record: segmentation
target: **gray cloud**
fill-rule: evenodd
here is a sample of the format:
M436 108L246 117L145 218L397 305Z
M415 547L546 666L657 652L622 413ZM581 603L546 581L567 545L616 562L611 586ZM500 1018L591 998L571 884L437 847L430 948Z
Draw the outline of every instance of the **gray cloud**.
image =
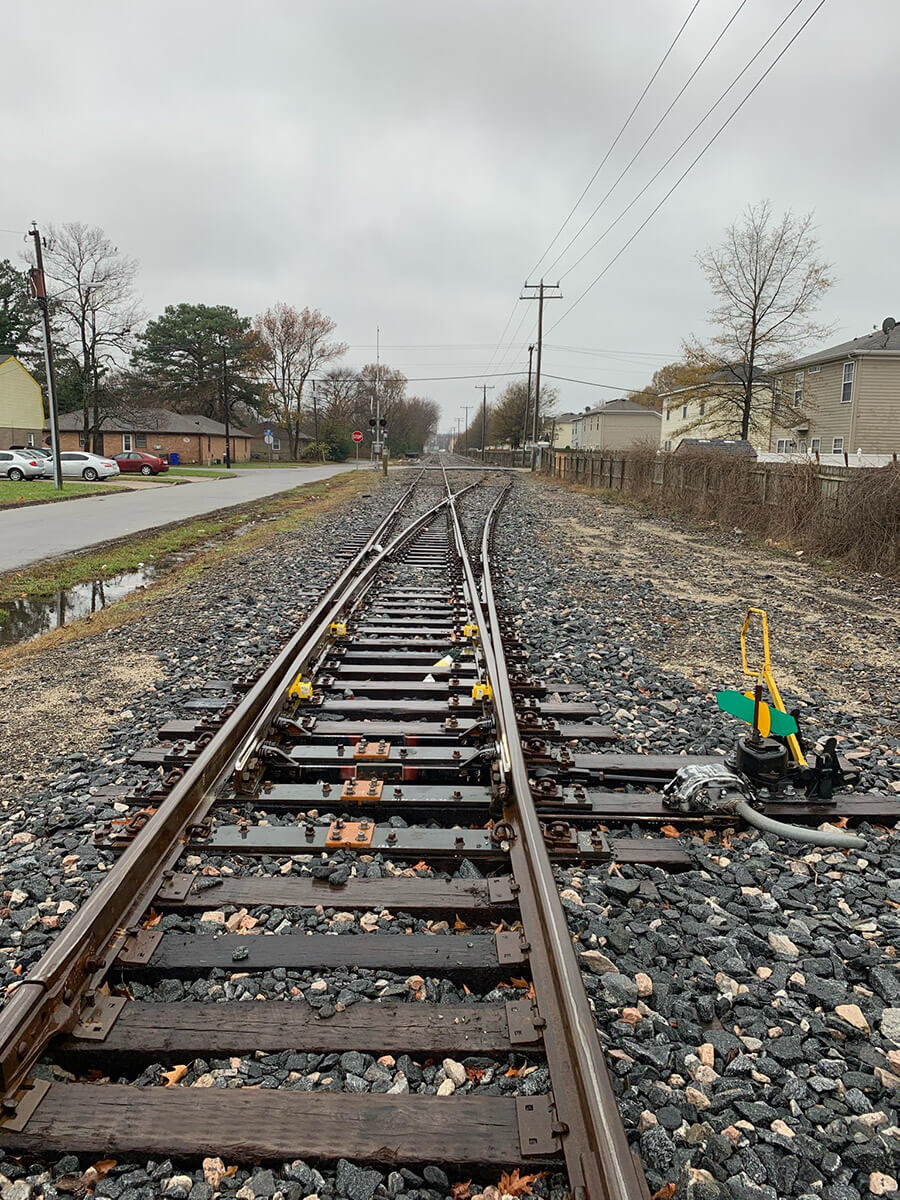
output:
M279 299L321 307L336 318L355 365L371 358L376 324L381 325L385 359L412 377L523 368L534 306L508 349L492 353L523 281L590 176L690 6L689 0L651 0L631 5L463 0L451 6L341 0L320 6L295 0L90 3L38 0L4 14L3 169L0 179L0 227L25 230L29 220L96 222L141 266L140 282L149 312L183 299L233 303L250 314ZM599 285L547 338L546 371L636 387L692 333L704 332L708 298L693 255L718 237L747 203L768 195L777 209L815 210L824 252L839 279L823 311L844 337L862 333L897 307L892 233L899 169L892 134L900 12L891 0L868 0L864 23L830 0L715 146ZM789 8L783 0L749 0L716 53L560 269L616 216ZM734 9L738 0L702 0L682 39L587 199L596 204ZM550 324L605 265L693 155L690 146L640 203L564 282L565 300L548 309ZM449 422L474 395L474 380L416 385L442 402ZM562 403L575 408L604 392L562 384ZM22 244L2 233L0 255L17 255ZM726 114L761 68L751 72L722 111ZM792 29L816 1L805 0Z

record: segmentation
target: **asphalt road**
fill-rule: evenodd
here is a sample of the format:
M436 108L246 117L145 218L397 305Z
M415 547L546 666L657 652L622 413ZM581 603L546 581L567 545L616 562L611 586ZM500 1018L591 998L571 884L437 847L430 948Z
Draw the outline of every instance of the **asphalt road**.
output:
M11 570L41 559L72 553L100 543L130 535L148 529L195 517L214 510L238 505L353 469L352 464L330 464L322 466L291 468L236 470L230 479L196 479L179 486L163 486L68 501L0 511L0 572Z

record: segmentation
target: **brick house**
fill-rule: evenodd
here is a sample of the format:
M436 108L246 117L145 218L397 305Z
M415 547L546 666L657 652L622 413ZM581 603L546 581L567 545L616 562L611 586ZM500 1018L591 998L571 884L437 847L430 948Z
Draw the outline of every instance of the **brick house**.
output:
M217 421L197 414L180 414L161 409L137 409L130 413L107 418L101 431L102 453L109 456L128 450L144 450L164 457L177 454L181 463L208 465L225 461L225 425ZM59 421L61 450L83 450L83 418L80 411L61 414ZM230 425L231 459L233 463L250 461L252 436L244 429Z
M787 363L780 371L775 382L775 416L786 431L772 438L769 449L776 452L810 452L888 455L900 452L900 328L892 318L885 318L880 329Z

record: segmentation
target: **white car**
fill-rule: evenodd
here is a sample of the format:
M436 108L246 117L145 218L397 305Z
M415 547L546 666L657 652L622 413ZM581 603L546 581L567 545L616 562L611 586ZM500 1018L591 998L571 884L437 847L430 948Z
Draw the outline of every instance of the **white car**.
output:
M64 478L81 478L88 481L102 480L120 475L119 466L113 460L85 451L63 451L60 455L62 474Z
M44 474L43 459L30 453L16 450L0 451L0 477L5 477L12 481L17 482L42 478Z

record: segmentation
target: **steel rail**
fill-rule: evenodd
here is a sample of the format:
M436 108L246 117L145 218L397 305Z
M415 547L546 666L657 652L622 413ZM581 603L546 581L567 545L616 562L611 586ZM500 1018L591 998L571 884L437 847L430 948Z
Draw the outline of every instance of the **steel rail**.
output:
M482 588L497 674L492 684L498 724L504 736L510 764L511 798L505 813L517 823L519 838L510 845L513 872L521 887L520 900L523 922L534 899L532 918L538 921L552 979L554 1003L559 1006L560 1021L548 1019L545 1037L558 1117L567 1128L562 1140L572 1189L577 1193L580 1186L591 1200L647 1200L649 1190L638 1160L631 1152L604 1058L539 821L531 795L527 765L524 758L500 630L491 569L491 549L498 513L511 487L510 482L497 499L485 521L481 546ZM545 967L534 959L538 946L532 946L533 975L539 1002L541 997L539 976Z
M511 789L503 814L515 835L510 841L510 857L524 930L529 942L529 960L544 1027L545 1045L557 1118L556 1130L561 1138L573 1195L590 1200L647 1200L649 1192L641 1167L630 1149L606 1066L530 789L504 653L490 567L490 549L499 511L512 486L510 481L496 499L485 520L481 542L482 602L445 471L448 507L484 654L500 739L503 764Z
M417 478L324 595L203 751L55 941L13 992L0 1015L0 1089L6 1107L16 1105L16 1093L53 1037L71 1028L88 993L99 983L124 941L130 925L139 918L157 890L169 862L180 854L190 828L198 823L213 804L216 790L226 777L248 736L256 736L263 713L273 716L284 703L286 691L305 659L310 658L326 635L333 618L383 564L450 503L446 497L400 532L385 549L379 543L407 506L417 484Z

